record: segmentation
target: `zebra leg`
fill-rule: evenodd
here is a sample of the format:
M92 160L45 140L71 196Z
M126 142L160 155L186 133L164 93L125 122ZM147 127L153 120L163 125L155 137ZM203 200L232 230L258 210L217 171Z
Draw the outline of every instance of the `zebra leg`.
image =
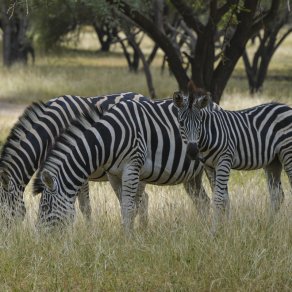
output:
M210 184L210 185L212 192L214 192L216 180L216 173L214 168L210 167L205 165L204 168L206 175Z
M139 182L137 194L137 203L136 201L137 206L137 210L139 217L139 224L140 228L145 229L147 228L149 219L148 216L148 207L149 197L147 193L145 191L146 184L142 182Z
M126 234L129 235L132 233L134 225L134 220L137 213L137 197L139 185L139 172L140 168L135 164L130 164L125 167L123 172L122 179L122 187L121 204L122 222Z
M289 180L290 186L292 189L292 154L290 148L291 150L291 146L290 144L288 148L287 144L284 150L286 151L282 151L279 156L280 161L284 167L284 169L287 175Z
M213 217L212 232L215 233L217 228L218 223L222 221L224 218L228 218L229 216L230 204L228 190L228 183L230 172L232 161L231 163L232 156L226 155L221 158L216 168L216 173L215 186L213 196L213 207L214 213Z
M88 221L90 220L92 211L90 202L89 191L89 186L88 181L86 181L78 192L77 196L79 204L80 209L83 215Z
M138 187L136 205L137 203L137 211L135 215L135 218L137 213L138 213L139 217L139 224L141 228L146 228L148 224L148 195L145 191L145 183L141 182L140 182ZM122 202L121 198L122 194L122 179L119 177L110 174L106 174L112 187L119 201L120 205L121 206L122 206Z
M200 216L204 217L208 215L210 207L210 200L202 184L202 182L203 168L202 171L197 175L193 178L185 182L184 183L184 187L187 193L195 205L198 213Z
M108 179L113 189L115 194L119 201L121 207L121 195L122 181L120 177L109 174L107 174Z
M280 207L284 200L284 194L281 183L281 177L282 165L277 157L274 161L264 168L266 174L269 192L270 196L271 204L271 209L272 213L273 213L277 212L280 208Z

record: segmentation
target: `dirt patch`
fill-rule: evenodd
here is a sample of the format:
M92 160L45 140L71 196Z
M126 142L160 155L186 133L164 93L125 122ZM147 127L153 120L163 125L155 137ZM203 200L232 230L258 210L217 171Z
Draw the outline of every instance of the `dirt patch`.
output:
M3 116L13 117L17 117L21 115L27 106L28 105L15 104L7 102L0 101L0 114L3 118Z

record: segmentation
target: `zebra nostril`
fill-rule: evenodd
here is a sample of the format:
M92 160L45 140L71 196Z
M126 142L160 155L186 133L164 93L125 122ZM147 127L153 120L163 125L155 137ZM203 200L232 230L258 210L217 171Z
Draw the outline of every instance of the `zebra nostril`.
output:
M23 221L25 217L26 213L26 208L23 204L20 208L19 212L16 213L19 215L17 215L19 219Z
M23 218L26 214L26 207L24 205L20 208L22 209L22 212Z
M192 160L195 160L198 156L198 147L196 143L189 143L187 146L187 153L188 157Z
M45 204L46 205L42 205L41 208L41 209L43 213L47 213L49 210L49 205Z

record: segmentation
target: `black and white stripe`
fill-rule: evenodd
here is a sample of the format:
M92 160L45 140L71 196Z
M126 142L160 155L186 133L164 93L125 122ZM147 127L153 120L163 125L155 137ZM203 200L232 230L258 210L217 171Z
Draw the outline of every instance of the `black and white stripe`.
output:
M224 110L216 111L211 111L205 107L209 100L209 95L202 90L198 89L191 83L189 85L189 96L184 96L179 93L175 93L173 100L178 109L178 119L183 140L188 144L189 155L196 159L198 154L213 177L214 183L214 190L213 201L215 210L215 214L221 214L225 209L229 210L228 182L230 169L245 170L264 168L266 172L271 202L271 208L273 212L278 210L284 198L280 177L283 165L292 185L292 109L286 105L277 103L272 103L264 104L251 108L238 111L228 111Z
M176 117L177 112L171 100L155 101L122 101L102 116L98 122L92 123L87 121L95 117L86 117L68 128L66 132L55 145L52 152L48 154L47 159L40 169L34 187L43 189L38 218L39 223L52 225L69 220L74 212L74 203L77 192L87 178L101 168L106 171L112 184L121 190L121 208L124 227L128 231L132 230L137 207L140 201L139 182L163 185L183 183L199 209L203 205L208 206L209 199L201 185L202 164L198 161L191 161L186 155L186 145L182 142Z
M35 103L28 107L13 128L7 140L2 149L0 161L0 212L7 222L16 217L23 218L25 214L25 208L23 198L23 192L31 177L40 164L44 159L48 150L54 144L57 137L69 126L72 121L76 119L82 114L92 110L92 104L100 115L116 103L124 99L148 100L148 98L132 92L127 92L103 96L89 97L83 97L68 95L58 97L46 103ZM88 193L88 185L87 181L80 191L79 199L80 207L86 217L90 217L91 210ZM107 180L104 171L100 170L93 179L96 180Z

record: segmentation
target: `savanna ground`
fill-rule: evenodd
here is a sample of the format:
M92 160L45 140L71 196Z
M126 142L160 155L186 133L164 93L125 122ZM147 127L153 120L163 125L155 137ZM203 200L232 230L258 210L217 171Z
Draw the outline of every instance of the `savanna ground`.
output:
M119 205L108 183L91 183L91 199L93 210L92 222L87 224L78 210L77 219L74 228L60 234L38 234L34 228L39 198L31 196L30 185L25 194L27 213L25 221L8 230L2 225L0 232L0 291L212 291L292 291L292 197L287 178L283 174L283 182L286 195L284 206L274 219L270 219L268 209L269 203L263 170L248 172L232 172L229 187L231 202L231 217L215 238L209 232L210 223L203 223L197 215L194 207L181 186L160 187L156 186L146 186L150 197L149 215L150 223L146 231L137 230L131 239L127 240L121 231ZM82 39L74 49L71 43L57 52L49 53L38 57L35 65L27 68L16 66L10 69L0 68L0 142L3 143L11 127L26 105L35 100L46 100L62 94L72 94L88 96L124 91L135 91L148 95L143 73L131 74L127 70L125 61L117 47L112 53L106 54L96 53L97 42L89 31L85 31ZM290 37L278 51L271 65L270 78L266 81L264 93L253 97L249 96L242 64L239 63L227 87L221 105L228 109L237 109L270 101L279 101L292 104L292 62L292 38ZM154 81L158 96L163 97L171 96L176 87L176 82L168 73L160 74L160 60L157 60L152 68ZM207 181L203 181L207 191L211 194ZM150 47L147 41L145 48ZM90 48L89 53L83 50Z

